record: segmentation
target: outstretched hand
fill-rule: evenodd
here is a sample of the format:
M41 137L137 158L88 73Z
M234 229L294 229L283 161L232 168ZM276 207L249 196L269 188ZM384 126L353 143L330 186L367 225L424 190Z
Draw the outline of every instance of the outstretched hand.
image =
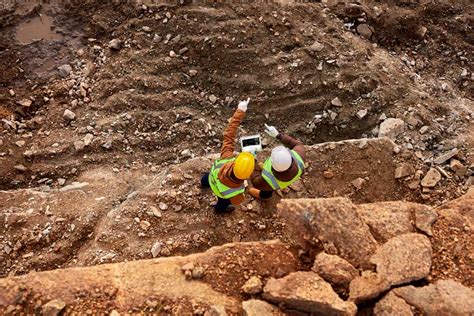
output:
M240 101L238 105L238 109L244 112L248 111L247 110L250 99L249 97L248 99L244 101Z
M275 138L277 137L279 133L277 129L273 126L268 126L270 125L265 124L265 129L266 127L265 131L269 136Z

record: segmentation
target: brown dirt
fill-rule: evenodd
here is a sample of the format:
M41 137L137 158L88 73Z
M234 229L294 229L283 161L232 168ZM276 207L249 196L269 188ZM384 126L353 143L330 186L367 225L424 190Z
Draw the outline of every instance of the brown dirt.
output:
M415 4L409 1L361 1L361 5L308 3L300 4L246 4L152 5L146 10L124 1L113 6L101 1L90 1L86 4L41 4L37 2L0 8L0 125L0 190L0 270L0 276L24 274L30 271L150 258L150 249L155 242L162 242L161 256L189 254L230 242L279 238L290 243L283 221L273 213L279 198L263 204L249 199L235 213L219 217L211 209L212 195L197 188L198 177L212 163L209 158L192 159L180 153L187 148L195 158L219 152L222 131L238 100L251 97L251 104L240 134L262 133L263 123L270 123L309 145L374 136L382 115L404 119L408 128L396 141L400 151L389 144L365 145L363 141L316 146L309 152L309 167L301 182L282 193L286 197L318 197L347 196L357 203L393 200L406 200L436 205L458 197L466 191L465 183L473 171L473 72L470 53L473 49L473 6L468 1ZM406 161L425 174L431 166L430 160L455 147L461 149L457 157L466 167L465 173L454 174L446 163L440 166L448 173L433 190L408 189L413 176L397 181L393 176L398 163ZM60 40L40 40L24 46L15 39L18 27L41 14L50 16ZM442 253L446 238L451 239L456 226L440 220L433 238L435 252ZM462 275L466 268L455 269L435 260L434 279L449 270L449 275L472 286L472 281ZM67 185L75 181L90 183L86 188L59 193L58 178L65 178ZM375 31L369 40L360 37L354 29L365 22ZM92 133L93 143L77 151L73 144ZM68 78L60 78L56 67L68 63L73 70ZM149 214L151 207L159 208L160 202L168 205L161 218ZM123 48L114 52L106 47L111 39L121 39ZM62 117L65 109L73 110L77 117L71 124ZM16 102L26 98L34 101L27 109ZM351 182L361 177L365 182L359 190ZM369 114L360 120L355 113L366 108ZM330 105L335 96L341 100L343 107ZM324 46L320 51L309 48L316 41ZM81 96L80 83L86 84L85 95ZM420 134L420 127L429 126L429 132ZM212 94L218 98L215 104L209 100ZM163 39L159 42L153 40L155 33ZM265 138L268 149L275 144ZM169 58L171 49L179 56ZM333 121L330 117L331 111L338 114ZM21 164L26 171L13 168ZM172 16L163 24L167 13ZM172 39L165 44L168 33Z

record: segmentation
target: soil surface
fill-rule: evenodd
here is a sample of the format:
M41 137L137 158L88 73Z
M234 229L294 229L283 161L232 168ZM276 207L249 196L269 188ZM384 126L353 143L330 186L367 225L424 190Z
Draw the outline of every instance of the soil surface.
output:
M340 2L312 3L230 4L207 3L142 5L120 0L113 5L102 1L74 2L5 2L0 11L0 277L25 274L30 271L128 261L159 256L187 255L231 242L279 239L293 246L294 242L274 209L280 198L346 196L357 204L401 199L436 206L461 196L474 182L474 119L472 54L474 50L473 23L474 5L468 1L361 1L354 5ZM264 204L249 197L233 214L219 215L213 211L214 196L198 186L200 175L208 169L220 150L223 130L239 100L251 98L248 113L238 135L262 134L265 151L258 156L263 161L276 142L263 134L265 122L303 142L308 148L307 168L302 180ZM468 225L447 214L434 227L433 250L440 255L434 261L432 277L450 276L472 287L472 278L463 275L473 258L461 254L469 249ZM405 128L390 139L378 139L380 126L388 118L402 119ZM421 185L428 172L441 175L433 186ZM295 247L290 250L306 265L312 261ZM394 177L403 163L414 170L401 177ZM458 256L446 251L446 245L457 248ZM451 266L457 260L461 267Z

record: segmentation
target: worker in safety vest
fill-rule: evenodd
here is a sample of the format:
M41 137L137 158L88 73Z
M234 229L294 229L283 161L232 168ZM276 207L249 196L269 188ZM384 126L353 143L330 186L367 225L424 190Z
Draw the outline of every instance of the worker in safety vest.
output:
M245 152L240 153L235 158L234 153L237 130L245 115L250 98L245 101L240 101L237 108L229 122L224 132L224 138L221 150L220 158L215 161L210 171L204 174L201 180L201 186L205 188L211 188L214 194L218 197L218 201L215 207L216 212L223 213L230 212L235 209L234 205L238 205L243 202L245 189L244 180L249 178L254 170L255 162L255 158L251 153Z
M262 169L255 170L251 176L251 180L253 187L249 189L249 193L255 198L263 200L269 199L272 196L272 192L279 189L282 190L298 180L301 176L304 170L305 149L302 143L286 134L279 133L274 126L269 126L265 124L267 134L272 137L277 139L285 146L277 146L272 150L271 157L264 162Z

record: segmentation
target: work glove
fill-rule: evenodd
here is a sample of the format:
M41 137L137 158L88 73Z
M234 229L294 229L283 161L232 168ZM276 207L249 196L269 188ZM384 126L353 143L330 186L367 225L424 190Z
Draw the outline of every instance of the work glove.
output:
M238 109L244 112L248 111L247 110L250 99L249 97L246 101L240 101L238 105Z
M270 126L266 124L265 123L265 128L266 128L265 132L271 137L275 138L277 137L279 133L275 127L274 126Z

